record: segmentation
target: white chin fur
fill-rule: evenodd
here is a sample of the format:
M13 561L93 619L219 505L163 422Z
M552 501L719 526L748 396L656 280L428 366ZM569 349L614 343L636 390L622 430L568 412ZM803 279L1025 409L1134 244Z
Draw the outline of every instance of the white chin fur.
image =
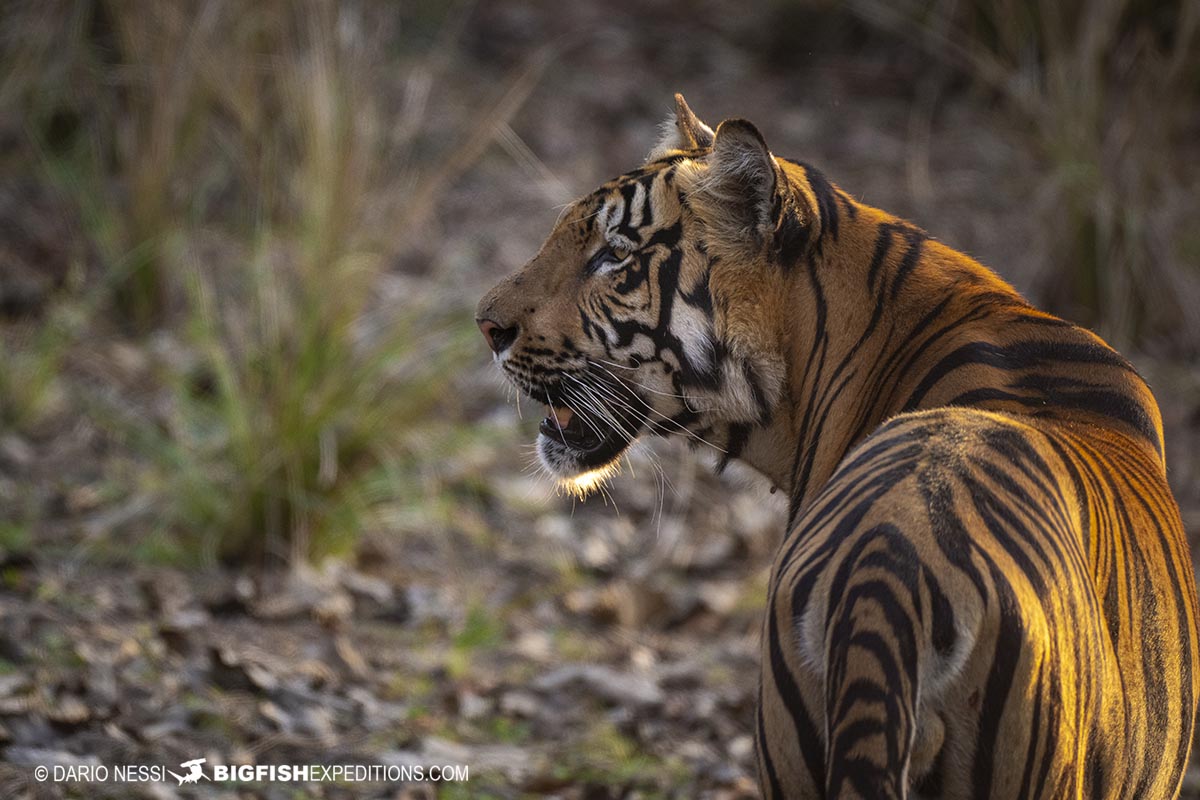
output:
M546 471L557 480L558 488L581 499L595 491L610 477L620 471L620 458L598 467L591 467L581 464L572 451L545 435L539 433L536 443L539 460Z
M539 433L536 442L536 449L539 460L545 470L552 476L561 480L569 480L586 471L586 468L580 465L570 450L560 443L554 441L544 434Z

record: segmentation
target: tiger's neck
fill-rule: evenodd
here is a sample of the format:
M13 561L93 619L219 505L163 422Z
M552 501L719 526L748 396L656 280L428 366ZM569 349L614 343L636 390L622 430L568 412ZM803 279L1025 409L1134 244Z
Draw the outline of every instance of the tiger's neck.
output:
M780 333L780 347L788 367L785 389L768 425L752 429L739 456L790 494L793 516L813 499L851 448L889 418L901 413L948 406L978 408L1018 415L1058 416L1065 422L1099 423L1141 436L1161 456L1161 425L1153 398L1131 367L1094 334L1032 308L1007 284L973 259L936 242L914 226L854 201L836 190L821 210L837 216L834 226L826 222L812 256L792 268L787 287L792 313Z

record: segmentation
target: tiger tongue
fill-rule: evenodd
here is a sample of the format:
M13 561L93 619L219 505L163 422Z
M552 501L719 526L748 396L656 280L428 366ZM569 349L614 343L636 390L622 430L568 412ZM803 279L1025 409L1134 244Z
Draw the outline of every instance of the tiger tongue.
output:
M572 410L568 408L564 408L548 407L548 416L552 416L558 425L560 429L565 429L570 423L574 414Z

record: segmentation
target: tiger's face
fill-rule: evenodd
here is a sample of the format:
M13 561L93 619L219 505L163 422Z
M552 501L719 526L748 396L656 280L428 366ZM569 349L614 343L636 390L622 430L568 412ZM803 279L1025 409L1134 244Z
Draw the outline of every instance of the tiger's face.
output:
M673 135L655 150L647 164L606 184L568 207L535 258L486 294L477 308L477 321L500 369L525 395L548 408L536 441L540 463L565 485L582 492L614 470L619 458L640 435L680 432L713 443L728 438L733 427L765 421L781 381L781 368L751 340L770 326L739 324L738 308L749 304L760 318L769 281L755 280L752 247L743 258L718 258L709 244L716 232L696 203L720 142L722 127L715 136L679 99ZM755 334L738 336L738 327L755 329Z
M688 406L684 389L711 381L714 345L712 307L707 282L707 258L698 248L674 180L672 166L664 160L618 178L569 207L539 252L526 266L491 290L478 305L479 323L501 369L527 396L547 406L547 417L540 423L537 449L542 464L559 479L570 479L609 468L641 433L671 431L697 422L698 414Z

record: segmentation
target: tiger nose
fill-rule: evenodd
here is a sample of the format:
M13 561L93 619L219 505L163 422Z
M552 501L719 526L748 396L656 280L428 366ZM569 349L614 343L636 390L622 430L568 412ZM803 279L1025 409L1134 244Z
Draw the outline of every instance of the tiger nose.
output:
M477 323L490 348L494 353L499 354L511 346L518 334L518 327L504 327L489 319L476 319Z

